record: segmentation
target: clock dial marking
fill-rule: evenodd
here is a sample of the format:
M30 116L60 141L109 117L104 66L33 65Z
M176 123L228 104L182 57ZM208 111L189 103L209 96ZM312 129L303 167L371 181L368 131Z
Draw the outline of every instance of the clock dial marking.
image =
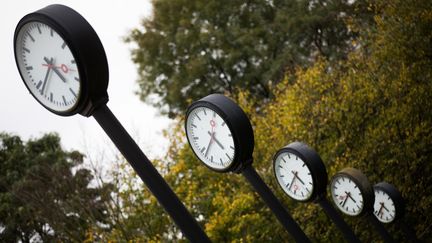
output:
M377 218L380 221L384 223L389 223L393 221L395 219L396 215L395 211L396 211L393 200L389 197L387 193L380 189L374 188L375 199L374 206L374 214Z
M361 192L357 185L351 179L344 175L340 175L333 179L331 183L331 191L332 197L336 205L340 210L346 214L353 216L360 214L363 208L363 202Z
M30 38L32 42L35 42L35 40L33 36L28 32L27 33L27 34Z
M59 112L65 112L74 108L77 103L81 90L78 68L72 53L64 39L52 28L46 24L39 22L29 22L22 25L17 32L15 43L15 55L17 60L18 68L26 85L29 90L41 104L51 110ZM72 82L74 80L79 82Z
M308 167L302 165L306 164L294 154L291 152L285 151L278 154L275 160L274 165L275 172L277 181L282 187L286 194L292 198L299 201L305 201L309 199L312 195L313 189L313 181Z
M208 166L215 169L224 169L231 165L233 161L235 151L234 150L235 146L228 126L224 126L220 125L225 122L218 114L209 108L205 107L197 107L191 111L188 115L186 123L186 133L191 147L200 160L204 162ZM229 150L225 149L228 147L232 149Z

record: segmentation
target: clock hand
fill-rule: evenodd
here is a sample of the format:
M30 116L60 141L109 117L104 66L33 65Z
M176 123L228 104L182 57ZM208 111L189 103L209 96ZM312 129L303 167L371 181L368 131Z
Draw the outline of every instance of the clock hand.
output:
M211 134L210 140L205 153L205 157L207 157L209 150L213 140L213 136L214 132L212 133Z
M298 173L298 172L291 171L298 180L304 185L306 184L299 178Z
M217 140L215 136L215 132L213 132L213 135L208 130L208 134L211 136L213 136L213 138L216 143L220 146L222 150L224 150L224 146Z
M356 203L356 200L354 199L353 198L350 193L351 192L346 192L349 198L355 203Z
M345 198L342 204L342 207L344 207L344 205L345 205L348 198L348 195L350 195L346 192L345 191L346 195Z
M53 58L52 57L50 62L47 57L44 57L44 59L47 63L47 64L51 66L53 70L59 77L62 81L66 83L66 79L64 77L54 66L53 62Z
M51 68L51 66L48 66L48 67L43 83L41 91L40 91L42 95L43 95L46 85L49 75ZM48 62L47 60L48 60L45 56L44 60Z
M377 216L381 218L382 218L382 210L384 205L383 204L382 202L381 205L381 206L378 212ZM380 215L381 213L381 217Z
M381 203L382 206L387 212L391 212L385 207L384 203Z
M296 177L294 176L289 186L288 190L291 190L291 186L292 187L294 183L293 182L295 181Z

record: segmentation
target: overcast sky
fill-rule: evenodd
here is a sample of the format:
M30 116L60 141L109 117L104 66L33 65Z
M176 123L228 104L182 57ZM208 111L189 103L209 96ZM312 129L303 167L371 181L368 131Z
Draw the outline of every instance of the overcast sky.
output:
M138 138L143 151L151 158L163 155L168 142L162 137L162 130L170 124L168 119L157 115L156 109L145 104L134 93L138 88L136 83L137 75L136 67L131 61L130 54L131 44L126 44L122 40L131 29L138 27L142 18L151 14L151 4L149 0L102 1L78 0L59 0L54 2L45 0L14 0L3 4L0 25L0 71L1 75L0 100L0 132L6 132L18 135L25 139L38 137L47 132L58 132L62 139L63 148L70 149L87 150L95 147L99 149L110 145L109 139L104 133L93 118L87 118L77 115L70 117L61 117L49 112L44 108L29 94L20 77L14 60L13 47L13 36L16 25L23 16L51 4L57 3L66 5L76 10L92 25L101 40L107 54L110 76L108 92L110 100L107 104L113 112L134 138Z

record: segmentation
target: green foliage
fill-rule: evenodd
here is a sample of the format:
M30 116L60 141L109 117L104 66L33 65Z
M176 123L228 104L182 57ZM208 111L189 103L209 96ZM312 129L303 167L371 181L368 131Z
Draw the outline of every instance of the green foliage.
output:
M316 57L321 56L333 61L345 58L347 53L353 49L356 33L345 24L359 18L364 23L369 23L370 17L363 1L324 0L315 1L305 0L274 1L262 0L243 1L223 0L153 0L153 16L143 21L142 28L133 30L127 40L136 43L138 47L132 51L132 59L137 64L140 77L139 81L141 98L158 107L163 108L163 112L173 115L181 114L191 100L195 100L213 92L232 92L238 88L247 89L262 100L270 97L269 89L272 83L280 82L287 71L293 71L296 66L304 66L314 62ZM151 100L155 93L159 98Z
M428 0L415 0L408 4L401 0L389 1L379 1L370 6L376 12L374 28L362 30L362 45L348 57L346 61L337 63L322 59L309 68L299 68L294 75L289 75L273 90L274 98L258 110L256 104L262 100L256 97L253 90L241 92L234 97L252 119L255 135L254 166L282 201L311 239L318 242L339 242L343 240L341 234L317 205L296 203L285 196L277 186L272 174L272 156L280 147L297 140L304 141L317 150L325 162L330 177L343 167L354 167L362 170L373 184L384 181L394 184L401 192L407 203L406 216L401 224L407 224L413 227L422 240L431 239L432 214L430 210L432 203L432 167L430 163L432 159L432 71L432 2ZM211 238L216 241L278 242L290 240L289 236L279 225L276 219L240 175L213 173L199 163L184 140L183 121L179 119L178 126L169 133L172 143L167 159L169 164L161 164L169 183L200 221ZM345 218L364 242L379 241L379 237L363 218ZM396 225L386 225L399 242L406 240ZM164 225L161 232L168 232ZM354 22L353 28L360 27ZM170 222L163 218L161 222ZM160 239L168 239L162 235Z
M79 167L83 162L83 155L76 151L66 152L60 147L60 138L54 134L48 134L36 140L30 140L25 143L17 136L0 133L0 242L14 242L18 241L27 242L31 240L50 241L80 241L84 240L88 231L107 223L107 211L104 204L108 195L111 185L107 184L100 188L89 188L93 176L89 170Z

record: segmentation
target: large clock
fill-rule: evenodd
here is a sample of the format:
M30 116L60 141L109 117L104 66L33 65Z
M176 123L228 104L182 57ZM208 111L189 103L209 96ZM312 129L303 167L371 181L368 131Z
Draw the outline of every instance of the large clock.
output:
M16 64L26 87L38 102L51 112L60 115L67 116L79 113L86 116L90 116L95 108L108 101L107 89L108 81L108 65L103 47L96 33L87 21L78 13L69 7L61 5L51 5L23 17L19 22L16 28L14 38L14 49Z

